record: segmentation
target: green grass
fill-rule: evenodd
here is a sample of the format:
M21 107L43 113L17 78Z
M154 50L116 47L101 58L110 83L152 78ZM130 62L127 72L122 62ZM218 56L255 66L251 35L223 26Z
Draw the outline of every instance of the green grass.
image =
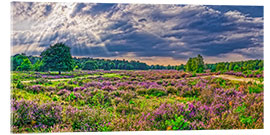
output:
M128 77L130 76L116 74L114 73L107 73L103 75L102 76L102 77L107 78L119 78Z

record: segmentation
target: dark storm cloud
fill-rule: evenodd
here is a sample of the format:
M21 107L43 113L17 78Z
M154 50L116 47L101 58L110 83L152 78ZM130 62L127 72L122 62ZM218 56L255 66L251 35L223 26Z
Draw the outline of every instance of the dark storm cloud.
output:
M243 6L209 6L177 5L113 4L72 3L32 3L16 2L12 4L13 9L12 14L14 18L13 27L12 43L17 53L24 51L34 54L43 50L50 45L59 42L64 42L70 46L73 55L78 56L105 57L124 57L132 53L135 57L169 57L180 60L199 54L208 57L230 56L236 53L246 58L263 58L263 7ZM35 44L36 49L30 44Z

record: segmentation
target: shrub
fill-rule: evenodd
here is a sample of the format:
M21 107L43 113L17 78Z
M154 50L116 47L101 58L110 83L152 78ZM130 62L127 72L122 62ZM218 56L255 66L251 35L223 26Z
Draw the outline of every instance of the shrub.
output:
M140 88L135 91L140 95L143 95L147 93L147 89L143 88Z
M78 98L74 95L74 91L73 93L72 91L66 99L66 101L72 101Z
M140 110L133 105L134 104L122 103L122 102L118 104L116 108L116 112L117 112L124 115L131 114L137 114L139 111Z
M128 101L135 97L136 95L136 93L132 91L120 91L120 95L123 100Z
M25 87L21 82L20 80L19 80L16 85L16 88L21 89L23 89Z
M147 94L151 95L156 96L158 97L167 95L167 93L163 90L155 88L151 88L147 90L146 93Z
M184 121L184 116L182 115L178 116L177 113L174 118L175 119L166 120L165 122L165 126L164 124L166 130L170 129L175 130L183 130L190 129L189 121L188 123L185 119Z
M263 91L263 85L257 84L258 85L250 86L248 87L249 91L249 93L259 93Z
M177 94L178 92L176 88L172 86L168 86L167 88L167 92L173 94Z
M199 91L196 89L189 89L185 91L184 91L182 95L180 96L187 97L194 97L195 95L195 97L199 95Z
M108 95L108 93L109 92L100 90L96 90L91 92L92 96L87 97L86 102L88 104L97 106L102 105L107 105L105 106L111 105L111 99Z
M49 128L56 124L61 122L62 116L61 118L62 107L53 102L51 103L45 103L41 105L33 101L29 101L22 100L18 101L13 101L12 104L12 122L13 126L20 127L24 127L39 128L37 129L44 128Z
M88 107L85 107L81 109L78 109L74 107L68 106L65 113L66 121L64 122L69 123L71 123L71 126L74 132L75 131L93 132L100 131L110 131L111 129L109 127L111 116L106 112L92 109Z

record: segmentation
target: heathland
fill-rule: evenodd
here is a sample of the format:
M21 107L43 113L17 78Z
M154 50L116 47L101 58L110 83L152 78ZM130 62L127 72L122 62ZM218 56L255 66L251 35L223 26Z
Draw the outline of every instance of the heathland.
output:
M18 133L31 132L75 132L104 131L181 130L222 129L262 129L264 126L264 116L263 112L264 104L263 60L252 60L236 62L221 62L214 64L205 64L201 55L188 59L185 65L181 64L173 66L150 65L137 61L113 60L86 58L77 58L71 57L70 49L63 44L56 44L41 53L40 57L19 54L12 56L11 87L11 92L12 132Z

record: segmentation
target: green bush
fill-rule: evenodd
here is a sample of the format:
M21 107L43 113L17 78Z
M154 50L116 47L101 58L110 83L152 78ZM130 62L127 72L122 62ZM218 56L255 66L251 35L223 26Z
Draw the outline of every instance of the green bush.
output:
M243 124L247 125L251 125L257 120L255 119L251 116L248 117L244 115L240 115L240 122Z
M107 91L97 90L92 92L91 91L92 96L90 96L86 99L86 103L92 105L97 106L104 105L108 106L111 105L111 101L112 103L110 96L109 98L108 93Z
M16 85L16 88L21 89L23 89L25 87L21 82L20 80L19 80Z
M175 115L174 119L168 120L165 121L165 129L167 129L169 127L174 130L183 130L190 129L190 124L187 122L185 122L184 117L185 116L179 115L181 116Z
M174 87L172 86L168 86L167 88L167 92L173 94L177 94L178 90Z
M146 93L147 94L151 95L156 96L158 97L167 95L168 94L164 91L160 89L155 88L151 88L147 90Z
M141 89L137 89L136 91L139 95L143 95L147 93L147 89L143 88L139 88Z
M116 109L116 113L117 112L121 114L127 115L128 114L137 114L139 112L138 108L135 107L134 104L130 104L122 103L122 102L118 104Z
M263 85L257 84L258 85L250 86L248 87L249 91L249 93L259 93L263 91Z
M72 101L78 98L74 95L74 92L69 93L71 94L66 98L66 101Z

